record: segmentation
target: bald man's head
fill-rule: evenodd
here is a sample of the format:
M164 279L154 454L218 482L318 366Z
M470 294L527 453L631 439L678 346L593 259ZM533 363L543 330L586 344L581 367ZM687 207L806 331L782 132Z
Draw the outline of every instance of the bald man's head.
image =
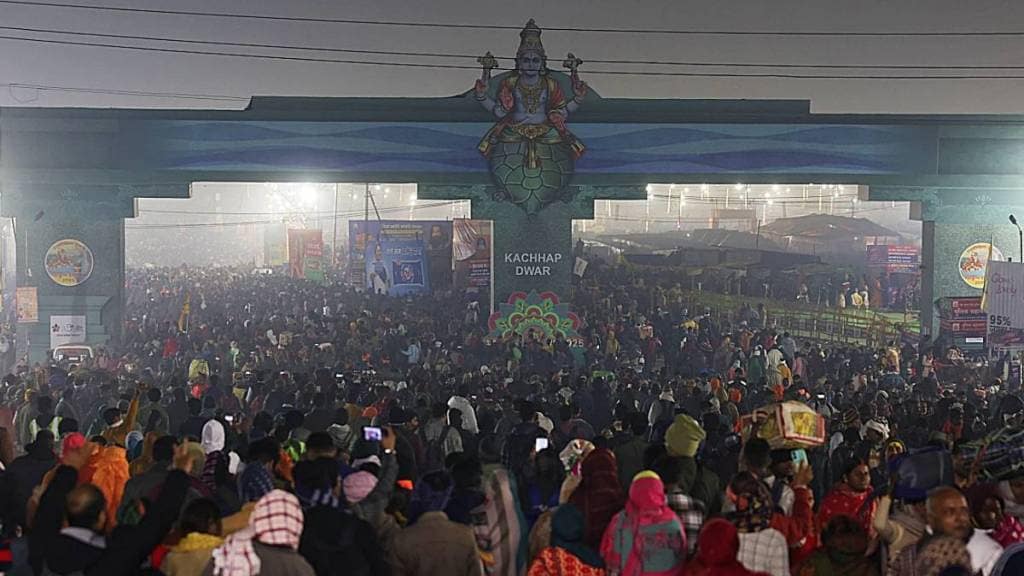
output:
M73 489L66 498L66 515L69 526L89 529L95 531L101 531L106 521L106 502L103 493L95 486L91 484L83 484Z
M949 536L966 541L971 535L973 531L969 507L965 497L956 487L938 487L930 493L927 502L927 514L928 524L936 534Z

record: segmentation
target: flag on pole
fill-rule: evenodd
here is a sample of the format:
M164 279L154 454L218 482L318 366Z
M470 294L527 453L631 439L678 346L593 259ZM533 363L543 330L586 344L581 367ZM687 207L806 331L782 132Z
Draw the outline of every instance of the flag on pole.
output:
M191 304L191 294L187 293L185 297L178 321L178 327L180 332L187 333L189 328L189 320Z
M989 264L992 260L993 255L994 235L990 239L988 246L988 252L986 260L986 266L984 284L982 288L981 310L987 310L987 306L989 295L989 276L992 270L992 266Z

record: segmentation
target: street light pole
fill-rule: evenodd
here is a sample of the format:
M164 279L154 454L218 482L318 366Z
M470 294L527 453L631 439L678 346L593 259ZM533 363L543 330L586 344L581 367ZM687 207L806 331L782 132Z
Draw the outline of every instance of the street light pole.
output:
M1010 214L1009 217L1010 222L1015 225L1018 230L1019 236L1019 262L1024 262L1024 230L1018 222L1014 214Z

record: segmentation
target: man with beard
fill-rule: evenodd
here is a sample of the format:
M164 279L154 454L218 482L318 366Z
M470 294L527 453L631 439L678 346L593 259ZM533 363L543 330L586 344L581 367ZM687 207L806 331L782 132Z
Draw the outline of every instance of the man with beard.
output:
M908 547L901 552L890 575L895 576L916 576L919 563L918 556L927 544L936 537L947 536L963 541L966 545L971 558L971 563L976 573L988 576L1002 553L1002 547L983 531L976 529L972 526L970 511L966 498L959 490L953 487L941 487L932 491L928 498L927 505L928 536L916 545Z

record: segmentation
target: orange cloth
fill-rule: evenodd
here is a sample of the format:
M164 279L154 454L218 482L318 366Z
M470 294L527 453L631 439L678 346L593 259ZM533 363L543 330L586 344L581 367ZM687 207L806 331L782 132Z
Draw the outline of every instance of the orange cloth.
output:
M547 547L540 553L530 566L527 576L602 576L606 574L605 570L587 565L564 549L555 547Z
M107 520L104 530L108 533L113 529L116 523L116 513L122 500L125 486L130 476L128 463L125 449L117 446L104 446L93 452L85 466L79 472L79 484L90 483L98 487L105 497L107 512Z

